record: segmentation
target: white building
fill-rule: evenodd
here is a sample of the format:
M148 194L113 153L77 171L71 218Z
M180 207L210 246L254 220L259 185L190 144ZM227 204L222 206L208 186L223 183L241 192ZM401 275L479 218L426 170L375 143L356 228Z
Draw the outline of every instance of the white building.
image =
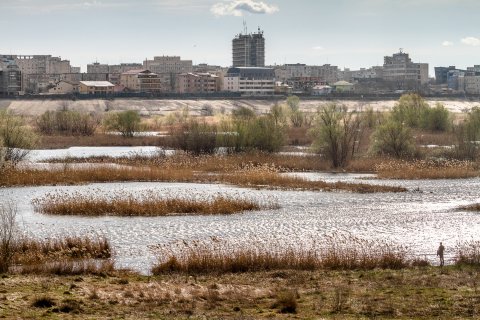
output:
M224 79L223 88L224 91L234 92L238 92L243 95L256 96L273 95L275 91L275 73L272 68L252 67L235 67L229 69Z

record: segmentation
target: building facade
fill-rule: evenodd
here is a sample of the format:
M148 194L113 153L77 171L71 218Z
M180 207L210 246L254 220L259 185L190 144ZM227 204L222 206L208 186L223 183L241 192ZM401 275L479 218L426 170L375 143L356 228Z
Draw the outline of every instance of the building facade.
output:
M275 91L275 74L274 69L270 68L250 67L235 67L229 69L224 79L223 87L224 91L237 92L241 93L242 95L257 96L273 95Z
M220 91L220 79L218 76L208 73L185 73L177 75L176 83L176 93L211 93Z
M383 79L394 84L396 89L418 89L427 84L429 80L428 75L428 63L413 63L408 54L401 51L398 53L384 57L383 74Z
M128 91L137 92L155 93L159 93L163 92L162 87L162 82L158 75L154 73L149 70L145 70L132 70L122 73L120 79L120 84L125 87Z
M107 81L80 81L79 84L78 90L80 94L104 95L110 95L114 93L114 88L115 86L111 83Z
M263 36L263 32L259 28L257 33L245 34L240 34L236 35L232 41L232 45L233 67L265 67L265 40Z
M14 57L3 57L0 61L0 96L12 96L19 95L22 90L22 74L20 69L16 63Z

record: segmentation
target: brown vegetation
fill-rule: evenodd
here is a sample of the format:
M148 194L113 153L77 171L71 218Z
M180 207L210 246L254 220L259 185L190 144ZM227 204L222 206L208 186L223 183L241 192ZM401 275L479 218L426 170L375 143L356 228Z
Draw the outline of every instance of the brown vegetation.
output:
M355 270L359 269L368 270L376 268L389 269L401 269L409 266L406 249L398 246L359 239L352 236L342 237L333 236L322 244L314 244L310 249L306 246L298 247L291 247L280 244L269 246L263 245L259 242L249 246L232 247L221 241L214 239L209 243L194 242L190 244L186 243L174 252L169 248L163 248L161 255L162 259L152 269L152 274L177 273L196 274L250 272L278 270L316 270L320 269L339 270Z
M106 134L99 133L92 136L77 136L55 135L41 135L37 147L41 149L59 149L72 147L103 146L157 146L159 143L159 137L152 136L140 137L125 138L120 135Z
M39 199L34 199L33 203L36 211L43 213L55 215L71 215L94 216L106 215L123 216L161 216L179 214L198 214L202 215L225 214L231 214L246 211L259 210L265 208L276 208L277 206L273 204L269 204L263 205L257 202L239 197L234 199L219 195L210 198L202 199L170 197L163 197L153 192L146 192L136 197L131 194L120 193L100 196L89 194L75 193L71 194L65 193L50 193Z
M477 177L480 175L479 169L476 163L467 161L449 160L440 161L428 160L407 161L393 160L391 161L386 161L376 166L375 170L376 170L379 178L394 179L455 179Z
M406 188L380 185L359 184L338 182L334 183L328 183L321 181L310 181L297 177L282 176L267 166L259 167L248 167L242 171L235 172L231 174L222 174L214 175L206 173L196 172L191 169L170 168L148 167L116 167L92 166L81 168L71 169L67 167L62 171L58 171L27 169L11 169L5 172L0 178L0 186L52 185L61 184L76 184L96 182L114 182L137 181L162 182L187 182L210 183L227 183L244 187L271 188L291 190L336 191L341 190L364 193L377 192L405 192Z
M477 203L473 204L464 206L460 206L458 209L458 210L471 211L480 212L480 203Z
M15 240L12 246L12 258L10 271L17 273L31 273L36 274L41 273L60 274L84 274L82 273L95 274L113 270L113 262L107 259L111 258L111 248L109 243L105 238L75 237L64 237L66 238L39 240L24 238Z

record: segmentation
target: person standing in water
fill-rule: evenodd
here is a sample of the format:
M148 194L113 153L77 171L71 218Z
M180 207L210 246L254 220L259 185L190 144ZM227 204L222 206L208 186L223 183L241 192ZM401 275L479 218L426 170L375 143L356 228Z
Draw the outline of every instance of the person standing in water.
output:
M440 244L437 250L437 256L439 256L440 262L440 266L443 267L444 265L444 254L445 248L442 243L441 241Z

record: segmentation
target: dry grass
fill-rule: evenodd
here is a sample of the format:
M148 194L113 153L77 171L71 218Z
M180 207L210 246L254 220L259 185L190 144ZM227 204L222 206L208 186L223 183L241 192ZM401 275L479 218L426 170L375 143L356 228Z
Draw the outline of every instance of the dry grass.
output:
M409 266L406 249L401 247L389 244L363 240L350 236L343 237L335 236L328 239L321 245L314 242L311 247L303 246L299 247L287 246L280 244L266 245L258 242L248 246L244 245L239 247L232 246L215 238L210 242L194 242L190 244L183 242L179 248L173 249L169 247L161 248L161 259L152 269L152 274L178 273L195 274L253 272L279 270L316 270L320 269L337 270L368 270L377 268L388 269L401 269Z
M28 239L22 239L17 242L15 246L14 263L23 265L28 264L35 264L39 262L50 261L61 259L106 259L111 257L111 248L109 242L104 238L93 239L88 237L63 237L65 238L40 240Z
M479 273L476 269L445 267L441 269L429 267L397 270L347 271L279 271L197 276L190 278L173 274L156 277L117 273L108 274L104 277L90 276L13 275L1 280L2 284L0 296L0 316L17 319L59 318L114 319L130 318L143 319L307 319L389 319L393 318L412 319L473 319L480 312L478 287ZM53 305L42 308L33 307L31 303L45 296ZM63 305L79 306L80 315L64 314Z
M391 161L386 161L376 166L375 170L376 170L379 178L392 179L407 179L411 180L418 179L454 179L478 177L480 173L476 163L467 161L449 160L440 161L428 160L407 161L393 160Z
M146 192L136 196L122 192L110 195L84 194L78 192L73 194L63 193L50 193L41 198L33 200L34 208L38 212L55 215L70 215L93 216L109 215L116 216L160 216L180 214L217 215L215 214L232 214L245 211L278 208L274 203L264 204L240 197L231 198L221 195L217 195L209 198L197 199L193 198L163 197L153 192Z
M336 191L341 190L364 193L377 192L405 192L406 188L377 185L359 184L337 182L332 184L321 181L310 181L296 177L286 177L278 173L276 168L268 165L258 166L250 164L245 164L243 169L230 174L221 174L215 175L199 172L195 173L193 169L168 168L150 167L115 167L95 166L62 170L58 171L27 169L18 169L14 168L7 171L0 177L0 186L17 186L71 184L76 184L100 182L115 182L138 181L161 182L186 182L209 183L227 183L244 187L285 189L290 190Z
M114 272L115 270L113 261L109 259L105 260L82 260L62 259L56 261L25 265L24 265L19 268L18 273L25 274L34 274L71 275L103 275Z
M67 168L63 170L42 170L13 168L5 171L0 178L0 186L18 186L53 185L60 184L69 185L99 182L115 182L138 181L157 181L180 182L185 182L196 181L192 170L164 170L153 167L121 167L91 166L89 167L77 168L73 169Z

